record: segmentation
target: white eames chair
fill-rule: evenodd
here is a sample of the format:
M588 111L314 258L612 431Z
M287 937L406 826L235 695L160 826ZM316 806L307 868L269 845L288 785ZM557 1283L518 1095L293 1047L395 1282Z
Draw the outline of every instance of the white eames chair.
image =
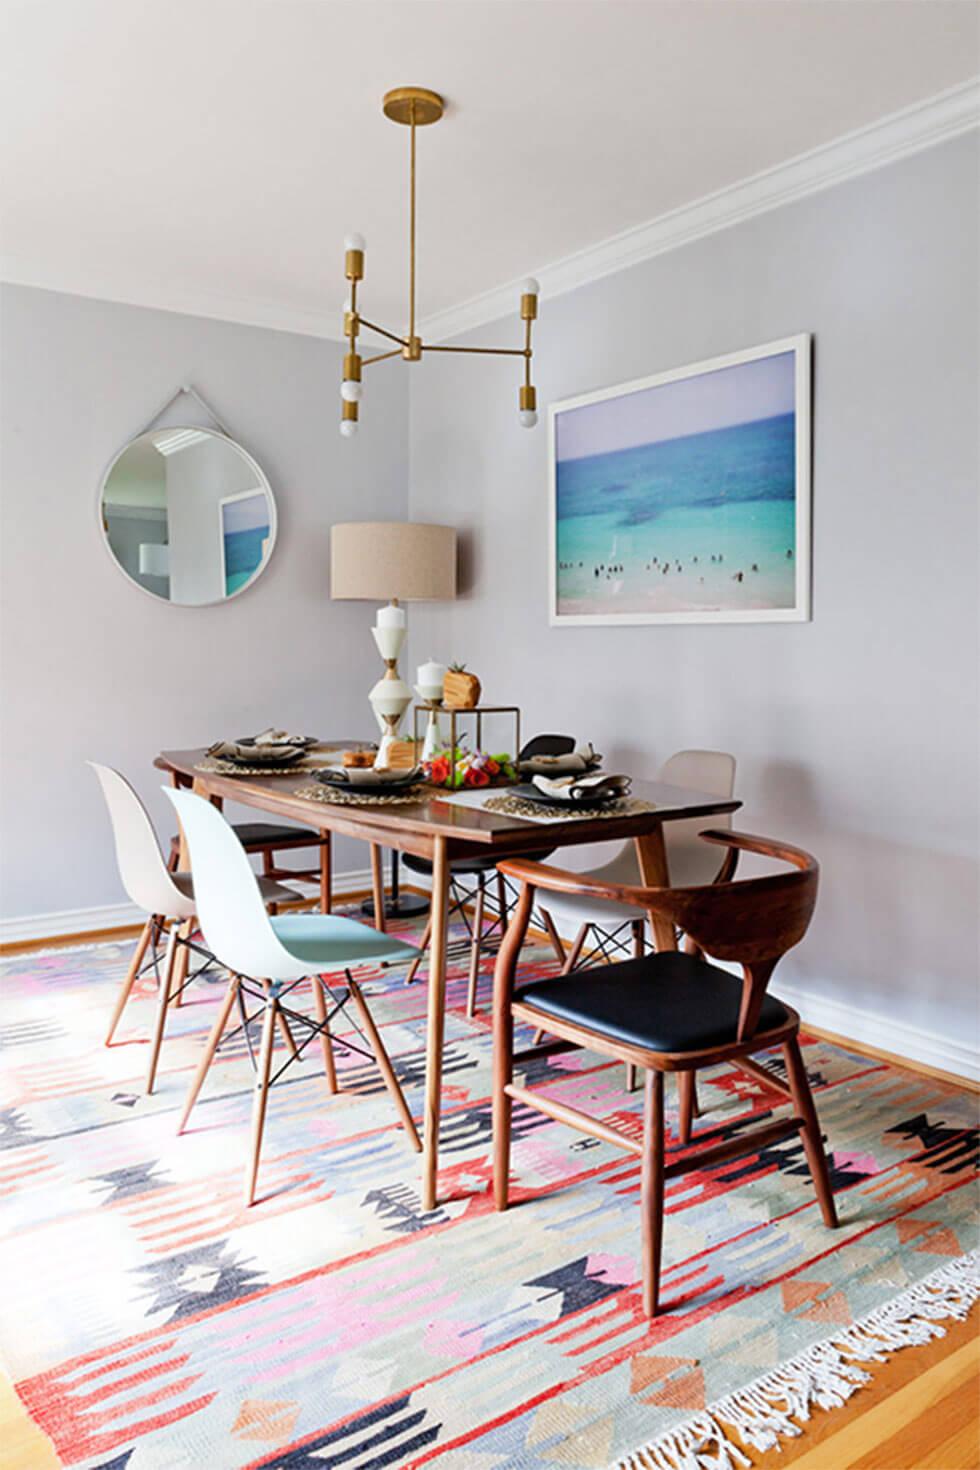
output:
M156 971L159 985L158 1003L145 1091L152 1094L169 1004L176 1001L188 983L186 965L177 973L176 961L179 947L197 952L209 963L212 957L180 930L185 926L189 932L196 913L194 889L189 873L168 871L152 822L139 796L123 775L115 769L89 761L101 784L110 817L120 878L129 899L148 915L114 1008L105 1042L110 1045L136 979L151 964ZM276 904L297 898L294 890L263 879L262 902ZM162 978L157 957L157 945L169 924ZM143 966L148 947L152 949L152 959Z
M612 901L560 896L549 898L548 909L553 920L566 929L579 926L563 967L565 972L575 969L590 935L595 956L610 962L617 954L644 954L646 916L644 910ZM704 829L706 818L696 818L664 823L663 830L671 886L702 886L731 878L737 857L734 848L720 860L717 849L699 840L699 832ZM686 750L675 753L662 765L657 779L664 783L727 798L732 796L737 762L731 754L707 750ZM643 886L633 841L627 841L605 865L582 875L590 880L633 886ZM710 825L715 828L731 827L730 813L711 817Z
M264 908L254 872L234 831L215 808L191 791L163 788L175 807L191 854L198 917L207 946L229 972L229 984L189 1092L177 1132L183 1131L226 1027L233 1005L238 1001L251 1057L245 996L258 1001L264 1011L253 1101L252 1136L245 1188L246 1206L254 1202L271 1071L274 1032L278 1021L287 1019L307 1033L299 1048L287 1037L288 1056L281 1070L298 1059L308 1042L319 1036L329 1091L338 1091L330 1022L351 998L362 1026L354 1025L369 1050L345 1036L335 1043L354 1053L375 1060L414 1150L422 1149L416 1127L382 1041L351 968L363 965L395 965L412 961L418 952L414 947L353 920L335 915L301 914L270 918ZM312 984L316 1020L283 1004L288 993L307 978ZM333 989L324 977L339 971L346 975L346 992ZM333 1006L328 1016L327 998Z

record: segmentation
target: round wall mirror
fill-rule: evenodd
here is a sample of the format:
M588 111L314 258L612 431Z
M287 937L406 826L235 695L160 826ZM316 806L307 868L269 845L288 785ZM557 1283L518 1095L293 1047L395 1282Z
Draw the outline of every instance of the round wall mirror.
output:
M205 605L223 602L245 590L261 575L271 555L276 535L276 506L267 478L251 456L224 434L201 428L160 428L140 435L121 450L106 473L100 492L99 513L106 544L117 565L142 591L180 605Z

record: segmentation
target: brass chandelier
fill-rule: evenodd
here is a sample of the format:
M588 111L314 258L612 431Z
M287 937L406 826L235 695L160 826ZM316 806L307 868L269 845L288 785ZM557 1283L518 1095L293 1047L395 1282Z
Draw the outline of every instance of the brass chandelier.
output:
M400 355L406 362L419 362L426 353L447 352L521 357L524 361L524 376L519 391L519 419L522 426L530 428L537 424L536 391L531 381L532 325L537 315L538 282L530 277L521 284L520 317L524 324L524 346L512 348L439 346L423 343L416 330L416 128L437 122L444 115L444 99L433 91L417 87L400 87L385 94L382 105L386 118L410 127L409 299L407 335L401 336L363 317L358 309L358 284L364 276L364 237L353 233L345 239L345 273L351 288L344 316L344 333L348 344L343 366L341 434L348 437L356 432L362 391L362 368ZM357 340L362 328L397 344L392 349L362 358Z

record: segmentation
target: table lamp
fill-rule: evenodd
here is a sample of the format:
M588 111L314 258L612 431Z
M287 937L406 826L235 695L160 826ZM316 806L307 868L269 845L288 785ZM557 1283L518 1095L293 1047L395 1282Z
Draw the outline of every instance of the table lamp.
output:
M398 658L408 630L404 602L454 599L456 592L456 530L449 526L411 522L362 522L334 524L331 534L331 598L385 601L378 610L372 635L387 668L368 696L382 734L375 766L385 768L402 718L412 699L411 690L398 673Z

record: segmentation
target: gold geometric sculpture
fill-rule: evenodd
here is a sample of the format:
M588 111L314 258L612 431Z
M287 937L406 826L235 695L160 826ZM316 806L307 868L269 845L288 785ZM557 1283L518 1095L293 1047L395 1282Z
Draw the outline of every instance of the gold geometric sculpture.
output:
M407 332L403 337L361 316L357 301L358 283L363 279L365 240L355 233L345 239L345 275L350 284L350 295L344 314L344 333L349 345L343 364L341 433L348 437L356 432L362 391L362 368L399 355L407 362L419 362L426 353L446 352L523 357L524 375L519 391L519 420L528 429L537 423L536 392L531 380L532 325L537 316L538 281L530 277L521 284L520 317L524 324L524 346L519 348L459 347L424 344L416 331L416 129L437 122L444 113L444 99L436 93L420 87L401 87L384 94L383 111L390 120L410 127L409 295ZM357 340L362 327L396 344L392 349L367 357L360 356Z

